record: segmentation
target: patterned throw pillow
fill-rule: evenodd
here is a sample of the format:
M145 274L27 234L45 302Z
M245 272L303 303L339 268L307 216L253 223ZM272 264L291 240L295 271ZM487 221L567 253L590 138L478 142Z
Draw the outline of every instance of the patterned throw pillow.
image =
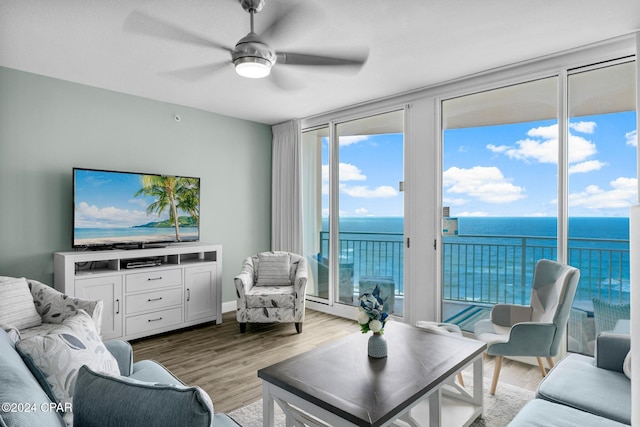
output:
M0 281L0 324L13 327L19 330L41 325L42 319L36 310L31 292L30 292L26 278L15 278L3 277Z
M290 266L291 262L289 254L265 253L261 253L257 255L259 259L258 274L256 286L286 286L291 285L290 274Z
M96 331L94 323L90 316L83 310L79 310L77 315L68 318L44 336L36 336L22 340L15 345L27 364L41 384L53 400L69 407L72 403L77 375L81 366L86 365L92 370L108 375L119 376L120 372L117 361L105 347ZM72 414L69 410L63 415L68 425L73 425Z

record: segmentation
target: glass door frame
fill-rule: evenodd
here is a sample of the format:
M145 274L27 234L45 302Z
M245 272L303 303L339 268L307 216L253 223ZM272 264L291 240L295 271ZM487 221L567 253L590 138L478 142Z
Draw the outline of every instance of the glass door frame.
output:
M329 274L328 299L310 295L306 297L308 306L319 311L343 317L356 319L358 312L357 305L351 306L340 303L336 297L338 293L339 275L339 243L340 239L339 232L339 143L338 126L345 123L397 111L403 111L404 154L403 152L405 175L407 166L406 134L408 105L403 104L365 111L360 113L338 117L301 129L302 133L328 127L329 131L329 144L328 148L329 172ZM404 226L404 244L406 244L407 217L406 213L408 200L407 194L405 191L404 200L405 221ZM408 271L408 258L406 255L403 260L404 272ZM404 290L405 302L408 289L405 282ZM402 317L390 315L401 321ZM406 316L406 307L404 311Z

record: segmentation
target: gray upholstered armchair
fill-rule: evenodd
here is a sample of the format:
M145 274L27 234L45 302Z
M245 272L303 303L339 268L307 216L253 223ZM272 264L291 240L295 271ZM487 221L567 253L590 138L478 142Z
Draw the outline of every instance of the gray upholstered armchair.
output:
M305 315L305 296L308 276L306 259L299 255L287 252L264 252L246 258L243 264L241 273L234 278L237 295L237 319L240 324L240 331L245 333L247 323L294 322L298 333L302 332L302 325Z
M553 367L553 356L557 355L567 323L580 275L579 269L542 258L536 263L529 306L499 304L493 307L490 318L476 323L474 332L477 339L487 342L487 354L496 356L495 367L490 393L494 395L504 355L505 356L529 356L536 357L543 376L547 374L541 358L545 357L550 366Z

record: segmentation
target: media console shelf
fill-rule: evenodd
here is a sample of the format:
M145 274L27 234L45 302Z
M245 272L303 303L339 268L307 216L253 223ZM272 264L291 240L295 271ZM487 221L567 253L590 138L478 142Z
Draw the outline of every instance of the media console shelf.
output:
M103 300L102 339L112 339L134 339L211 321L222 322L221 300L222 270L222 245L196 244L175 244L166 247L134 250L79 251L54 253L54 288L65 294L86 299Z

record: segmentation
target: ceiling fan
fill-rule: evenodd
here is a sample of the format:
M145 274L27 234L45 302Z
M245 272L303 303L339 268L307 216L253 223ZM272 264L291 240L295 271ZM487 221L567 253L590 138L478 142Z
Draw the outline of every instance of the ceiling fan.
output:
M357 49L347 57L318 55L314 54L278 51L270 47L265 40L271 35L282 32L282 28L290 25L295 17L294 8L290 8L282 14L264 31L262 37L254 31L254 16L263 9L266 0L239 0L240 5L250 16L250 32L238 41L233 48L208 39L188 30L158 19L139 11L132 12L125 22L124 29L130 32L214 48L226 51L230 54L231 60L222 63L212 64L181 70L193 76L205 76L231 63L240 76L250 78L263 78L269 76L273 67L277 65L289 65L319 67L333 67L359 69L364 65L368 57L368 49Z

